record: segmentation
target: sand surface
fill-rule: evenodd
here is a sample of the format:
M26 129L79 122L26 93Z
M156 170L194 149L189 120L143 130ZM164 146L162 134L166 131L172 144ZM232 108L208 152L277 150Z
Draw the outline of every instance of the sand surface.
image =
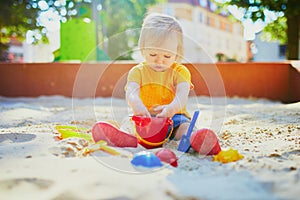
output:
M81 139L71 138L60 141L56 139L57 133L55 125L71 125L90 128L97 121L109 121L113 120L120 123L131 114L124 99L108 98L84 99L75 99L58 96L32 98L12 98L0 97L0 199L49 199L53 200L62 199L159 199L252 199L300 199L300 103L287 104L261 99L190 97L188 107L191 115L195 109L200 109L200 116L197 122L197 128L209 128L215 131L218 136L222 149L234 148L244 155L244 159L226 164L212 161L212 156L201 156L194 152L184 154L177 151L177 142L169 142L164 147L173 150L179 158L177 168L164 164L162 168L152 169L145 169L135 168L130 162L135 153L145 150L140 146L136 148L114 148L122 155L114 157L100 150L84 157L83 149L90 144ZM147 150L154 152L159 149Z

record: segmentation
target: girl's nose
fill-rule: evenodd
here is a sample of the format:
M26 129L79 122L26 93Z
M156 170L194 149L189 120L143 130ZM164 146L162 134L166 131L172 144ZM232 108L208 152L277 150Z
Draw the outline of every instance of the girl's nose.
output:
M155 62L158 64L162 64L163 60L161 56L157 56Z

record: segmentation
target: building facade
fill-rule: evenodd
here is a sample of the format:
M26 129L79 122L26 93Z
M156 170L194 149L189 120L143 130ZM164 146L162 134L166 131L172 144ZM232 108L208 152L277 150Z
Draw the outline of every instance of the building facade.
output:
M252 61L259 62L281 62L286 60L286 45L281 45L279 41L265 41L261 39L261 32L260 32L258 33L257 33L255 38L251 43L251 50L253 54L253 56Z
M168 3L154 5L153 7L149 8L149 12L157 12L167 14L173 16L179 20L183 28L185 48L184 54L185 62L206 62L229 61L235 61L244 62L248 61L247 50L247 42L244 38L242 25L239 22L231 20L226 13L217 13L217 6L208 0L169 0Z

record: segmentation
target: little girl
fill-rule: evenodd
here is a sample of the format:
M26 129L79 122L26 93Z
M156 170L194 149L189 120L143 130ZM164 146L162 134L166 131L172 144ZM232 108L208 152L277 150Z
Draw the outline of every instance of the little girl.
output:
M184 65L180 64L183 56L183 34L182 29L178 21L174 18L167 15L154 13L148 15L144 20L141 31L139 41L140 50L145 61L132 68L128 75L126 89L126 99L133 111L133 114L148 117L152 116L161 117L167 117L172 118L174 125L173 134L170 138L180 139L182 135L186 133L190 122L190 116L186 109L186 105L190 89L192 89L191 76L189 71Z
M188 99L189 91L194 87L191 81L191 75L188 69L180 63L183 56L183 34L182 29L178 21L173 17L166 15L154 13L146 16L143 23L139 40L139 45L144 61L132 68L129 72L127 79L127 83L125 87L126 93L126 99L133 111L133 115L148 117L154 116L158 117L171 118L173 122L171 136L168 135L170 139L180 140L182 136L187 132L190 122L190 116L186 109L186 104ZM195 131L192 136L193 140L191 144L194 149L200 153L209 155L216 154L220 151L219 145L215 134L211 132ZM135 147L137 140L131 135L118 130L111 126L105 131L105 136L110 142L116 146L128 146ZM96 131L98 133L105 129L106 125L98 124Z

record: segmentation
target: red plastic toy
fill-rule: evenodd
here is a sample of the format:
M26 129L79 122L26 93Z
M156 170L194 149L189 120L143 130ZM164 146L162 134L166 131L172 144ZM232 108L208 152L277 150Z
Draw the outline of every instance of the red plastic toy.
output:
M192 134L191 139L190 138L192 148L198 152L199 154L206 155L214 155L218 154L221 150L218 139L216 135L212 130L205 128L198 130Z
M163 148L163 149L160 150L155 153L155 155L163 162L168 163L172 166L175 167L179 166L178 165L177 161L178 159L175 153L172 151L168 149Z
M111 124L106 122L100 122L102 121L95 123L92 129L92 136L95 142L102 140L106 141L108 145L118 147L137 147L137 138L133 135L124 132L120 130Z
M171 134L173 125L173 121L169 118L148 117L138 116L132 116L131 120L133 120L135 124L136 134L138 141L138 143L145 147L145 148L149 149L161 147L169 138ZM168 136L169 127L171 127L170 133Z

